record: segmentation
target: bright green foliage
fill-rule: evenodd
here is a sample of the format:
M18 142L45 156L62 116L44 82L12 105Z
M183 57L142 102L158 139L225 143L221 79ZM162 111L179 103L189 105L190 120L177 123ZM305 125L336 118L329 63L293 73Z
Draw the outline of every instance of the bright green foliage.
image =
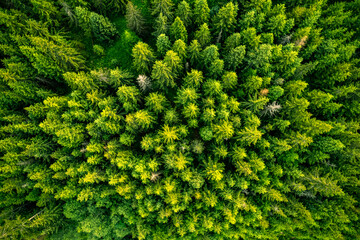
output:
M208 6L207 0L195 0L194 7L194 22L199 26L207 22L208 22L210 15L210 10Z
M231 48L225 57L225 61L226 63L227 69L234 70L235 70L239 69L243 60L245 56L246 50L245 52L246 47L244 46L237 46L239 47Z
M180 17L183 22L185 26L189 26L192 22L192 13L191 8L188 2L184 0L185 1L181 1L178 5L175 13L176 17Z
M222 92L222 87L221 82L220 82L216 80L209 80L204 83L203 87L205 95L212 96L217 96L221 94Z
M359 24L360 4L359 0L339 1L242 0L236 1L176 0L129 1L121 0L9 0L0 2L0 170L0 239L273 239L357 239L359 235L359 143L360 117L359 88Z
M134 47L132 50L132 55L134 59L134 67L138 72L143 73L148 73L154 60L154 55L153 51L148 44L142 42L138 42Z
M201 47L200 43L196 40L193 40L190 44L188 48L188 58L189 58L192 65L196 65L200 59L201 55Z
M173 73L171 67L164 63L164 61L156 61L154 65L153 64L153 69L151 75L151 76L155 81L156 85L161 89L165 89L168 87L173 87L176 85L174 80L175 76L175 75L174 71Z
M204 62L206 66L210 66L213 62L219 58L219 56L218 47L214 45L211 45L207 47L202 51L202 56L203 62Z
M234 129L232 123L227 121L223 121L218 124L213 126L214 137L215 137L217 142L219 142L230 139L234 134Z
M279 86L274 86L270 88L269 91L268 98L269 96L270 100L276 100L284 94L284 89Z
M148 108L156 113L162 112L166 109L167 101L165 96L161 94L155 93L150 93L150 95L146 97L145 102L146 100L146 105Z
M175 52L171 50L168 50L165 55L164 60L163 60L165 64L169 67L175 76L180 73L183 67L181 63L182 63L180 58L178 54Z
M237 76L236 72L226 72L222 77L222 81L224 89L232 89L236 87L238 79Z
M170 127L167 125L163 125L165 126L161 129L163 130L159 132L160 136L163 138L165 143L173 143L174 141L179 139L178 134L179 130L175 127Z
M215 18L214 23L215 27L219 30L216 30L221 33L224 32L224 34L226 34L230 33L234 30L236 22L238 7L239 6L235 5L231 2L229 2L229 3L222 7L217 14Z
M205 162L205 172L208 179L216 182L220 181L224 177L222 173L224 170L224 164L213 161L210 158L209 161Z
M187 87L199 88L204 80L203 73L200 71L193 69L192 68L191 72L188 72L186 77L184 79L184 85Z
M211 40L211 34L208 26L207 23L205 23L201 25L198 31L195 32L195 39L200 43L202 47L206 47L210 42Z
M172 50L177 53L182 60L185 60L185 58L187 54L187 48L186 44L183 40L179 39L175 41L173 45Z
M170 29L169 34L173 41L177 40L179 39L185 41L183 42L187 42L187 38L188 36L187 31L182 21L179 17L176 17L173 23L170 27Z

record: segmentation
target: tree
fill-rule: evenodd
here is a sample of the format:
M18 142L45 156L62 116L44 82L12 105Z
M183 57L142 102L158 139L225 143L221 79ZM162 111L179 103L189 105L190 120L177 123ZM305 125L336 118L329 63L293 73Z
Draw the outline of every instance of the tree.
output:
M157 45L157 51L160 55L161 56L165 55L165 54L171 47L171 43L168 37L164 34L160 34L157 38L156 47Z
M217 162L210 159L208 161L204 163L205 167L205 172L207 176L208 179L213 181L217 182L223 179L223 177L224 177L222 173L224 170L224 164L222 163Z
M151 75L151 76L155 81L156 86L161 89L165 89L168 87L175 87L176 85L175 80L175 76L170 67L167 65L162 61L156 61L154 65L153 64L153 69Z
M182 69L183 68L181 59L180 58L177 53L171 50L168 50L166 54L163 61L170 69L173 74L175 78L179 75Z
M222 141L230 139L233 135L234 133L234 129L232 123L227 121L222 121L218 123L220 124L213 125L212 129L214 133L214 136L217 142L222 142Z
M241 37L240 33L233 33L233 34L226 38L225 43L225 48L226 52L229 52L230 50L240 46L241 44Z
M196 64L198 63L201 56L201 46L197 40L193 40L190 44L188 48L188 57L192 65Z
M157 93L150 93L145 99L146 103L145 105L151 110L157 113L165 111L167 104L168 103L166 98L164 95Z
M187 48L186 44L183 40L179 39L175 41L173 45L172 50L177 53L182 60L183 62L186 58L187 54Z
M129 1L126 6L126 13L125 17L127 22L127 27L132 30L136 32L137 34L141 34L143 32L144 28L144 20L140 11L136 5L135 7L131 1Z
M194 9L194 22L199 26L205 23L207 23L210 16L210 10L208 6L207 0L195 0Z
M95 39L96 40L104 41L108 41L113 38L117 35L117 31L114 25L110 22L108 18L105 17L94 12L91 12L81 7L76 7L75 12L75 14L79 22L80 27L82 28L86 35Z
M225 56L225 60L227 68L231 70L235 71L240 68L239 67L239 66L242 62L244 58L246 53L245 48L247 47L243 46L238 46L238 47L230 49L229 53Z
M183 23L179 17L176 17L173 23L170 28L170 36L172 39L174 41L179 39L185 42L187 42L187 31Z
M255 145L261 138L263 134L262 132L253 127L251 128L245 127L245 129L237 133L237 134L239 137L239 141L247 145L251 145L251 144Z
M55 78L61 74L66 71L77 70L84 68L84 59L76 49L61 36L53 36L57 41L47 40L46 38L36 37L29 36L28 39L30 43L29 46L20 46L20 50L30 61L32 65L37 71L41 76Z
M184 86L187 87L199 88L201 85L204 79L203 74L202 72L194 69L192 69L191 72L188 72L186 77L184 79Z
M148 44L142 42L138 42L134 47L132 50L133 64L134 68L139 72L142 73L148 73L154 60L154 55L153 51Z
M159 133L165 143L171 143L175 141L175 140L179 140L178 133L178 129L175 127L169 127L168 125L164 125L161 132Z
M201 25L198 31L195 32L195 39L200 43L202 47L205 47L210 43L211 39L211 34L209 29L207 23L205 23Z
M172 14L173 2L170 0L152 0L152 4L153 6L152 11L152 15L156 15L161 14L167 18L167 19L171 19L173 12Z
M219 56L218 47L214 45L211 45L207 47L202 51L202 58L206 66L210 66L215 60L219 58Z
M222 38L221 37L221 35L224 31L224 35L231 34L234 30L236 22L238 7L237 5L234 5L231 1L224 6L220 9L215 18L214 23L214 24L217 30L218 28L219 35L218 39Z
M183 22L185 26L189 26L191 24L192 20L191 21L192 16L192 12L189 3L185 1L181 1L178 5L178 6L175 13L176 17L180 17Z
M155 27L154 25L155 32L153 32L153 34L156 38L157 37L162 34L167 34L168 28L168 18L161 13L160 13L155 21Z
M232 89L237 85L238 77L237 79L237 74L234 72L226 72L222 77L222 84L225 90L226 89Z

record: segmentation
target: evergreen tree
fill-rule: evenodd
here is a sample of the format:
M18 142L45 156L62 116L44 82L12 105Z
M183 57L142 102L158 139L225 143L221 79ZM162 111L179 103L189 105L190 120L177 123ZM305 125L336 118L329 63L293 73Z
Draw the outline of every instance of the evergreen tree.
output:
M138 72L143 73L148 73L154 60L154 55L153 51L150 47L150 46L145 43L141 42L138 42L134 47L132 50L132 55L134 59L134 67Z
M156 47L157 45L157 52L162 56L170 49L171 45L171 43L169 39L165 34L162 34L157 37Z
M175 78L174 71L173 73L171 67L166 64L162 61L156 61L153 67L152 71L151 76L155 81L156 85L161 89L165 89L168 87L175 87Z
M188 27L192 22L192 13L191 8L188 2L184 1L183 1L178 4L175 14L177 18L178 16L183 22L186 27Z
M131 1L129 1L126 6L126 15L127 27L132 30L136 32L137 34L141 34L143 32L144 28L144 20L141 14L141 12L136 5L135 7Z
M195 0L194 7L194 22L199 26L205 23L207 23L210 16L210 10L208 6L207 0Z
M207 24L205 22L204 24L200 26L199 30L196 32L195 33L195 39L204 47L205 47L209 44L211 40L211 36L210 31Z
M179 39L185 41L183 42L187 42L187 37L188 37L186 28L185 27L183 23L179 17L176 17L174 22L173 23L170 28L170 36L172 39L174 41Z
M215 26L218 30L219 34L218 39L221 39L221 34L227 35L233 32L235 27L237 15L238 7L231 2L229 2L229 3L222 7L217 14L215 18L214 23Z
M172 17L172 9L174 4L173 4L171 0L152 0L152 15L156 15L161 14L167 18L167 19L171 19Z
M155 28L154 26L155 32L152 34L156 37L157 37L162 34L167 34L168 28L168 18L161 13L160 13L155 21Z

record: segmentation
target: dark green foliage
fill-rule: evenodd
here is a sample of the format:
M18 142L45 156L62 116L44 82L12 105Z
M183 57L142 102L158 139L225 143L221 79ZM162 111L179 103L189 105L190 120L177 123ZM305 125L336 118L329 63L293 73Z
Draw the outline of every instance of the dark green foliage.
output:
M105 17L94 12L91 12L81 7L76 7L75 12L75 14L79 22L79 26L81 27L84 32L84 34L88 36L97 41L108 41L112 39L118 34L116 29L114 25L110 22L108 18Z
M197 0L191 1L154 0L150 1L96 0L33 0L29 1L5 0L0 3L0 166L0 239L269 239L359 239L360 108L359 97L359 0L337 2L333 1L246 0L232 1Z

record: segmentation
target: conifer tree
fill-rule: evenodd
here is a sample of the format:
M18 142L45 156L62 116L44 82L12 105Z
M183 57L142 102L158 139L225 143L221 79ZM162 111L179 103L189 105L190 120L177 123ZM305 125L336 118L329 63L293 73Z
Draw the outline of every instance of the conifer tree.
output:
M169 38L164 34L162 34L157 37L156 47L157 45L157 52L162 56L171 48L171 44Z
M155 22L155 28L154 26L155 32L152 34L156 37L157 37L162 34L167 34L168 28L168 18L161 13L160 13L156 19Z
M175 78L174 71L173 73L171 67L166 64L162 61L156 61L153 67L152 71L151 76L155 81L156 85L161 89L165 89L168 87L173 87L176 85L175 82Z
M205 23L207 23L210 16L210 10L208 6L207 0L195 0L194 7L194 22L199 26Z
M219 30L217 30L219 33L218 39L220 39L222 34L227 35L233 32L235 27L237 15L238 7L231 2L229 2L229 3L222 7L217 14L215 18L214 23L215 27Z
M209 44L211 40L211 36L210 31L207 24L205 23L203 24L202 24L197 32L195 32L195 38L201 45L201 46L205 47Z
M172 14L173 2L170 0L152 0L152 15L156 15L161 14L167 18L168 19L172 19Z
M127 27L132 30L136 32L137 34L141 34L143 32L144 28L144 20L141 14L141 12L136 5L135 7L134 4L130 1L129 1L126 6L126 15Z
M179 17L176 17L173 23L170 28L170 36L174 42L176 40L181 40L185 42L187 42L187 37L188 37L186 28L185 27L183 23Z
M148 73L154 60L154 55L153 51L150 47L150 46L145 43L141 42L138 42L134 47L132 50L132 55L134 59L134 67L138 72L143 73Z
M188 2L184 0L179 3L175 12L176 17L182 18L181 19L186 27L188 27L192 22L192 13L191 8Z

